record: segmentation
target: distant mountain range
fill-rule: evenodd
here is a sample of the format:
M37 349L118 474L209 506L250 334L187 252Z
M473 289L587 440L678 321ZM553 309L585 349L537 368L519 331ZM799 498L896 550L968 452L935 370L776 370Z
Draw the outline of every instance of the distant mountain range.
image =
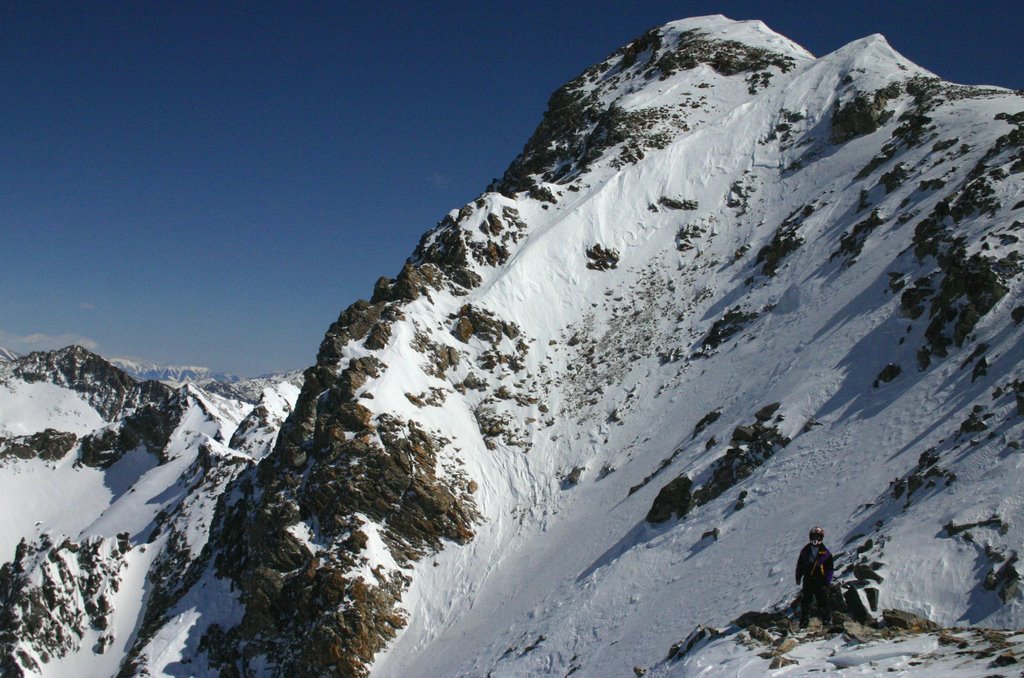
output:
M166 365L153 362L135 359L111 357L105 359L111 364L137 379L162 381L174 385L182 385L187 382L198 382L212 380L230 384L240 381L244 378L225 372L212 370L206 367L198 366L186 366ZM17 359L20 355L4 347L0 347L0 361L9 361Z
M143 380L150 379L181 384L206 380L214 380L226 383L233 383L239 381L240 377L224 372L214 371L206 367L196 366L180 366L166 365L145 361L123 358L110 358L109 362L135 377Z

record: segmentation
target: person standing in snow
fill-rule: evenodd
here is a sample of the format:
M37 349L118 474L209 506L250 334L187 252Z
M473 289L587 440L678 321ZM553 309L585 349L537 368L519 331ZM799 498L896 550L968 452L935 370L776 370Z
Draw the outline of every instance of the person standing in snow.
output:
M831 607L829 597L829 587L833 574L833 555L823 544L824 530L820 527L813 527L809 533L809 542L801 551L796 566L795 576L797 585L803 583L801 599L800 627L805 628L808 624L811 605L817 603L823 623L831 624Z

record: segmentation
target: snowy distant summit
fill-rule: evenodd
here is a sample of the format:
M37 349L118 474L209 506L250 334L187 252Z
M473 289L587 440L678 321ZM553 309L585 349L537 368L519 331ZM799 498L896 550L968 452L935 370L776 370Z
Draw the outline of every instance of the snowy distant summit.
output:
M62 418L37 455L9 454L0 481L42 494L57 477L88 510L76 523L30 509L10 533L16 557L0 573L3 602L2 666L13 673L147 675L187 669L192 674L393 676L691 675L800 666L807 671L871 665L983 675L1021 649L1020 636L978 627L1024 626L1019 555L1024 546L1024 481L1017 469L1024 439L1024 279L1024 98L1011 91L943 83L872 35L818 59L761 24L716 16L673 22L639 37L553 94L539 127L499 181L425 234L404 269L338 315L300 386L279 381L251 409L192 384L170 392L165 405L123 398L114 420L92 403L110 401L84 386L117 380L85 355L35 357L30 370L6 371L4 403L49 402L20 409L17 438L47 430L40 411ZM835 555L837 626L797 633L792 623L793 563L810 526L819 523ZM77 466L92 436L125 449L109 466ZM165 411L157 455L126 417ZM65 593L61 625L46 626L34 591ZM99 584L56 586L59 569ZM126 374L119 394L140 388Z
M10 350L0 346L0 362L9 361L13 360L20 356L16 353Z
M200 366L172 366L126 358L111 358L110 363L139 379L151 379L169 383L173 385L181 385L187 382L200 382L206 380L212 380L227 383L234 383L239 381L240 377L224 372L214 371L209 368Z
M254 404L259 403L267 388L275 389L278 385L288 383L298 388L303 380L302 370L270 373L258 377L244 378L226 372L214 371L207 367L193 366L172 366L123 358L110 358L110 363L135 378L142 380L155 380L175 388L190 384L197 386L210 394Z

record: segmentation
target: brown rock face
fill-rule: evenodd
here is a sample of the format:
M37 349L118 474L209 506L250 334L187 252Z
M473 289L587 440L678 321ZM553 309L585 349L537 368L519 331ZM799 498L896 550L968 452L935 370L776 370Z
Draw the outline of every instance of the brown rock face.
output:
M217 573L232 580L246 609L241 623L233 629L212 628L203 641L213 664L229 673L262 664L281 676L366 676L369 662L406 622L397 605L410 578L400 570L366 560L370 539L382 541L399 567L442 547L443 541L467 542L477 517L469 478L449 468L438 474L441 454L449 441L411 421L371 410L372 396L364 387L389 368L374 356L352 359L342 368L346 346L363 340L371 350L389 335L391 322L402 317L400 304L434 289L438 269L429 265L404 268L397 281L379 280L373 302L358 302L345 310L323 339L317 365L306 371L304 388L271 454L228 489L218 511L210 543ZM504 332L503 324L475 311L465 316L475 333Z
M892 609L885 609L882 613L883 620L888 627L898 629L912 633L922 633L935 631L939 628L938 624L918 615L900 610Z
M48 429L32 435L14 437L6 439L0 437L0 458L7 456L12 456L23 459L39 458L45 460L51 461L60 459L71 450L77 440L76 434L57 431L53 429Z
M647 522L657 523L664 522L671 518L674 513L677 518L685 517L693 505L693 498L690 491L693 483L686 475L678 477L666 485L659 493L646 517Z

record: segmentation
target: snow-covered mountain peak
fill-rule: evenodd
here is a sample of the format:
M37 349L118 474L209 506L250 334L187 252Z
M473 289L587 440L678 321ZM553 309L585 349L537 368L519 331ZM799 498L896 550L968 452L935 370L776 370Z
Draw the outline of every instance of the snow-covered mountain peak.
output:
M109 358L110 363L137 378L142 380L151 379L161 381L176 388L188 382L214 380L225 383L233 383L241 380L237 376L224 372L216 371L204 366L182 365L166 365L137 359L122 357Z
M843 81L855 83L860 89L879 88L890 82L918 77L935 78L933 73L913 63L894 49L883 35L877 33L851 42L829 54L823 56L819 60L823 68L834 70Z
M667 23L660 30L665 34L675 33L679 35L695 30L710 39L738 42L753 47L769 49L788 54L799 60L813 58L813 55L800 45L772 30L762 20L734 20L719 14L684 19Z
M1024 106L1013 92L947 84L906 62L875 36L816 59L757 23L712 16L669 24L638 38L554 93L540 126L500 181L427 232L402 271L338 314L299 385L250 383L260 401L249 410L201 385L176 390L151 385L148 399L127 399L78 446L94 483L120 504L101 521L103 542L84 541L78 551L29 535L1 582L20 591L8 639L35 625L30 584L16 573L95 552L111 567L154 574L121 590L149 593L144 614L129 605L108 643L126 675L178 670L207 674L392 676L687 675L740 665L755 674L794 660L816 669L891 659L892 650L857 650L942 625L1022 626L1020 553L1024 551L1024 355L1024 244ZM823 524L835 554L837 626L798 633L793 622L793 561L811 524ZM96 663L98 650L24 634L0 660L49 669L33 647ZM37 467L77 442L69 435L19 436L9 448ZM962 628L916 636L913 653L988 637L1008 651L1021 639ZM108 541L117 521L127 524L128 540ZM31 374L63 383L60 369ZM76 417L79 434L95 422ZM0 372L18 377L18 361Z
M640 160L648 150L663 148L674 139L708 122L718 112L741 104L814 58L806 50L768 30L762 22L735 22L718 15L668 24L648 31L555 92L535 133L493 189L508 193L527 191L541 199L550 192L541 183L566 184L587 170L612 147L620 147L614 162L620 166Z

